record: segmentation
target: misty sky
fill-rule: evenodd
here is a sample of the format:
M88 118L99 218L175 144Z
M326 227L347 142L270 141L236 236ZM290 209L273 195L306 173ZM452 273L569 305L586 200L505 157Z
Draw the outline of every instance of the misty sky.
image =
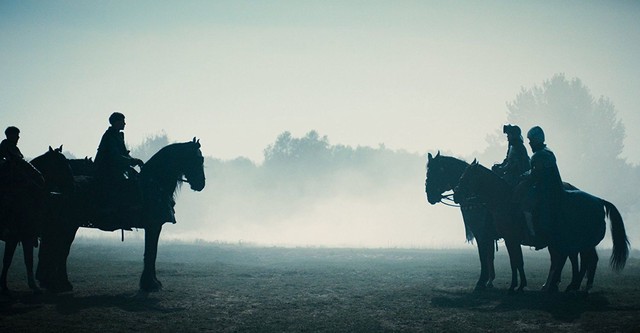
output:
M107 116L116 109L127 116L126 140L130 146L139 144L145 137L165 131L171 140L182 141L199 136L205 154L226 159L244 155L260 163L263 149L286 129L299 137L313 128L336 144L376 146L383 142L387 147L421 153L441 148L464 156L486 148L485 136L499 130L507 117L505 102L513 100L522 87L533 87L557 73L582 79L596 97L609 96L627 130L624 154L631 162L640 163L640 97L640 4L632 1L532 1L527 3L507 1L164 1L0 1L0 126L17 125L22 131L20 146L26 156L38 156L49 145L63 145L77 156L94 156L99 139L108 125Z

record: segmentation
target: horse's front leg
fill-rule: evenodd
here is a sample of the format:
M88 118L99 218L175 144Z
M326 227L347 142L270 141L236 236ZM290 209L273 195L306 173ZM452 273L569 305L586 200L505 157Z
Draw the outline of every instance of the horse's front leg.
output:
M548 247L551 259L551 263L547 281L543 286L542 290L552 293L557 292L559 288L558 285L560 283L562 270L567 259L567 255L561 255L556 249L552 247Z
M570 283L565 290L565 292L578 291L580 287L581 282L584 275L581 275L578 258L578 253L573 253L569 255L569 259L571 264L572 270L572 278Z
M494 275L493 260L493 253L492 240L480 239L476 238L481 269L480 277L479 278L474 289L475 291L479 291L483 290L488 287L493 287L492 280L493 282L492 271Z
M7 279L8 271L11 265L14 254L18 244L18 240L11 237L8 237L12 239L6 240L5 245L3 260L3 264L2 271L0 278L0 287L2 294L9 294L9 289L7 283Z
M522 291L527 284L526 278L523 267L524 265L522 251L519 242L513 241L512 239L506 240L505 238L505 242L509 255L512 274L512 279L511 284L509 289L509 293L513 293L516 287L518 286L518 291ZM518 273L520 274L521 282L519 288L518 285Z
M156 277L156 264L158 245L160 233L162 229L162 225L156 225L145 228L145 241L144 262L144 266L140 281L140 289L144 291L151 292L159 291L162 287L161 282Z
M35 293L40 293L41 291L37 284L35 280L33 267L34 259L34 248L36 244L37 240L35 237L28 237L22 241L24 261L26 269L28 285L31 290Z

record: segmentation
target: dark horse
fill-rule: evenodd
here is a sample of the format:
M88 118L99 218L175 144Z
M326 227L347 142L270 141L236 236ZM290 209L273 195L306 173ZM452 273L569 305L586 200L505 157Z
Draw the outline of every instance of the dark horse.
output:
M565 190L562 201L561 221L554 226L549 241L549 250L551 257L551 265L548 279L545 285L549 291L557 291L562 269L568 257L576 258L579 253L583 262L578 275L574 270L572 281L567 290L578 290L585 273L588 273L587 290L591 288L598 259L595 247L604 238L606 226L605 217L610 219L613 249L610 261L611 266L616 272L624 268L629 252L629 245L621 215L615 206L609 202L579 190ZM465 197L471 193L487 203L487 207L493 212L494 216L505 215L504 223L511 223L512 229L525 230L525 224L521 221L524 217L519 207L511 204L512 191L505 182L487 168L474 161L463 174L455 190L456 196ZM511 222L507 219L511 215Z
M2 190L5 194L2 198L5 200L1 214L5 225L2 231L5 244L2 272L0 279L0 287L5 295L10 293L7 284L7 275L18 243L22 243L25 264L26 268L28 285L35 293L40 291L35 281L33 271L33 250L38 244L38 240L45 215L49 213L50 204L56 195L51 192L60 193L71 192L73 188L73 178L67 160L61 152L63 147L55 149L50 148L47 152L29 162L19 160L4 163L1 169L3 183Z
M498 238L493 223L492 218L485 206L481 203L468 200L460 204L468 242L476 239L481 268L480 276L475 286L475 290L482 290L488 287L493 287L493 280L495 279L494 258L494 243ZM443 193L453 190L458 183L459 179L469 164L461 160L451 157L442 155L438 152L434 158L429 152L428 156L425 186L428 202L433 205L447 198ZM512 285L511 290L516 287Z
M66 263L70 248L79 227L89 227L107 230L138 228L145 229L144 267L140 280L140 288L144 291L159 291L163 285L156 277L156 262L158 242L164 222L175 222L174 209L174 195L179 184L188 181L192 190L201 191L205 186L205 179L202 154L200 150L200 143L195 138L190 142L170 144L159 151L142 167L139 177L139 182L142 195L142 205L124 220L108 224L97 213L97 206L91 191L95 191L91 182L77 184L76 194L65 203L61 217L55 220L55 224L44 230L37 277L43 287L57 291L65 291L72 290L72 286L68 279Z

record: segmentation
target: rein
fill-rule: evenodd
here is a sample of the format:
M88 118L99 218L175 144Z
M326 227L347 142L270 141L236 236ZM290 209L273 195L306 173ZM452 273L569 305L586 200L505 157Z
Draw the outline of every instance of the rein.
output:
M449 193L449 194L442 195L442 196L439 202L445 205L450 207L454 207L459 208L460 206L461 205L457 204L455 202L452 197L453 197L454 194L453 193ZM449 203L452 202L454 202L454 203ZM448 201L450 201L449 202L445 202ZM445 201L442 200L447 200Z

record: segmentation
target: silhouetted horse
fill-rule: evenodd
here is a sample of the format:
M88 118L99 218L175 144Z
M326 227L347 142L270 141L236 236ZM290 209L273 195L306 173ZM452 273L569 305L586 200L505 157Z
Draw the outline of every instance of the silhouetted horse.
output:
M468 242L476 239L481 268L480 276L475 286L475 290L481 290L489 287L493 287L493 280L495 279L494 258L494 243L498 238L493 223L492 218L483 203L468 200L460 204ZM458 183L460 177L469 164L461 160L451 157L441 155L439 151L434 158L429 152L428 156L425 188L428 202L433 205L443 200L443 194L448 191L453 190Z
M72 242L79 227L90 227L111 230L133 228L145 228L144 268L140 280L140 288L144 291L157 291L163 286L156 278L156 261L159 236L164 222L176 222L173 211L175 191L180 183L188 181L192 190L201 191L205 186L205 178L203 166L204 159L200 150L200 143L194 138L191 142L171 144L163 148L150 159L141 169L139 181L143 199L140 209L131 212L126 220L109 222L97 213L97 205L91 192L94 191L92 183L78 184L76 195L65 205L62 219L58 220L56 225L46 229L43 235L43 247L38 269L37 277L42 286L57 291L71 290L72 286L68 279L66 262Z
M579 252L583 263L579 275L574 274L572 281L568 289L579 289L584 274L588 273L587 289L591 288L598 260L595 246L604 238L606 226L605 217L610 219L613 249L610 261L611 267L617 271L623 269L627 259L629 250L629 244L621 216L616 207L608 201L601 199L579 190L565 190L562 200L562 209L560 221L553 226L549 241L549 250L551 257L551 265L548 279L545 285L550 291L556 291L560 280L561 272L568 256L576 257ZM525 230L524 216L518 206L514 209L511 199L511 190L505 182L487 168L474 161L464 172L455 190L457 196L463 198L471 193L477 196L487 203L488 208L500 221L507 228L512 228L515 235Z
M49 151L34 159L30 163L23 160L17 160L12 163L7 163L1 168L5 169L1 178L6 182L3 187L4 199L11 201L5 203L1 218L5 220L4 236L5 246L2 273L0 277L0 287L3 293L8 294L7 275L18 243L22 243L25 264L26 268L28 285L35 293L40 291L35 282L33 271L33 248L37 246L39 235L45 215L49 213L50 204L53 199L51 192L71 192L73 188L73 179L67 160L61 152L62 147L54 150L49 146Z

